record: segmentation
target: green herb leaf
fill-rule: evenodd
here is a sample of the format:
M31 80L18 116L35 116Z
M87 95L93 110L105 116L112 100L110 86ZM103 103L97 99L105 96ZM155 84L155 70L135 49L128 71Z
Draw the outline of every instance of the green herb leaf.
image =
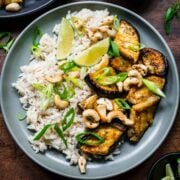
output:
M175 3L170 6L167 10L164 17L165 25L165 30L167 34L170 34L171 28L171 22L175 16L176 17L178 18L180 14L180 3L179 1Z
M122 72L116 75L118 77L117 82L122 82L127 78L128 74L128 72Z
M127 110L131 109L130 105L123 99L121 98L117 98L113 100L115 101L114 102L121 108Z
M115 15L113 21L113 27L117 32L119 29L120 25L119 20L117 16L118 15Z
M149 90L157 95L158 95L165 98L166 96L165 95L159 87L153 82L149 80L145 79L143 79L143 82L144 84Z
M38 133L37 133L33 139L34 140L39 140L45 133L52 125L50 124L45 125Z
M77 67L77 65L72 61L68 61L59 66L59 69L63 70L65 74L66 73L70 71L75 67Z
M62 132L61 127L60 129L57 123L56 123L54 127L54 129L58 135L62 140L66 147L67 149L68 147L67 140L65 139L63 131Z
M19 112L17 115L17 119L20 121L24 120L26 118L26 114L24 113Z
M80 79L69 76L68 75L65 79L68 81L72 82L73 85L81 89L84 87L84 81L83 81Z
M64 131L70 127L74 121L75 116L75 112L74 108L70 108L67 113L66 113L62 122L62 127L63 131Z
M119 57L120 55L119 49L117 44L113 41L111 39L110 44L110 46L108 51L108 55L112 57Z
M76 139L79 143L90 146L96 146L101 144L104 143L105 140L100 136L96 133L92 132L83 132L81 133L80 133L76 135ZM97 142L93 142L89 140L85 140L84 137L85 136L87 135L89 136L93 136L92 137L97 139Z

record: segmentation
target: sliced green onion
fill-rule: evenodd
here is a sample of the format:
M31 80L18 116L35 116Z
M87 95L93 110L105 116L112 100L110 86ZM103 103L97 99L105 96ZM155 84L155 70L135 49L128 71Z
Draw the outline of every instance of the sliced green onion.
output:
M50 124L45 125L38 133L37 133L33 139L34 140L39 140L45 133L52 125Z
M62 140L66 147L67 149L68 147L67 140L65 139L64 134L61 128L59 128L58 124L55 124L54 129L58 135Z
M13 44L15 40L14 38L10 38L12 39L2 48L7 52L8 52Z
M112 57L119 57L120 55L119 49L117 44L113 41L111 39L110 44L110 46L108 52L108 54Z
M121 108L127 110L131 109L130 105L123 99L121 98L117 98L113 101Z
M26 117L26 114L20 112L17 114L17 118L19 121L23 121Z
M145 79L143 79L143 82L144 84L149 90L157 95L158 95L164 98L166 97L162 90L153 82L149 80Z
M41 51L39 47L39 43L41 36L42 38L42 33L40 29L38 28L40 27L36 27L33 33L33 43L31 47L31 52L35 57L39 58L41 53Z
M75 116L75 112L74 108L70 108L67 113L66 113L62 122L62 128L64 132L66 129L67 129L73 124Z
M72 82L73 85L81 89L84 87L84 81L83 81L80 79L69 76L68 75L65 79L71 82Z
M65 74L66 73L70 71L74 68L78 66L72 61L68 61L59 66L59 69L63 70Z
M44 85L37 83L35 83L32 85L36 90L41 91L46 87Z
M118 15L115 15L113 21L113 27L117 32L119 29L120 25L119 20L117 16Z
M36 27L33 33L33 44L34 46L38 46L39 44L40 38L42 37L42 33L39 27Z
M95 79L97 80L99 84L104 85L109 85L114 84L118 82L122 82L123 81L127 78L128 74L127 72L123 72L116 75L112 76L103 76Z
M83 132L76 135L76 140L80 143L86 145L92 146L96 146L101 144L104 143L105 140L100 136L96 133L92 132ZM84 140L84 136L86 135L90 135L98 140L97 142L92 142L89 140Z
M166 176L170 176L171 180L175 180L174 174L172 170L171 166L168 162L168 164L166 164Z
M138 45L132 44L128 46L129 49L135 52L137 52L146 47L144 44L140 43Z

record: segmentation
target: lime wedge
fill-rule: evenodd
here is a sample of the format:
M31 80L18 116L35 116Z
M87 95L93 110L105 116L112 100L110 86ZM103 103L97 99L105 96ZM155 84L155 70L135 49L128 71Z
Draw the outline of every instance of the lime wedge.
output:
M109 48L110 41L109 38L107 38L105 39L100 41L90 47L78 55L74 60L75 63L80 66L91 66L97 64L100 60L102 56L106 54Z
M60 30L59 33L58 38L57 55L57 59L63 59L67 58L71 51L71 49L73 45L74 34L73 29L69 21L65 18L63 18L61 22Z

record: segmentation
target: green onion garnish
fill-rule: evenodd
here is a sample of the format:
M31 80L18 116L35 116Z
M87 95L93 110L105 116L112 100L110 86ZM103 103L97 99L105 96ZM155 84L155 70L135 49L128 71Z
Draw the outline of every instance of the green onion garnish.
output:
M123 72L116 75L112 76L105 76L99 77L95 80L97 80L99 84L104 85L110 85L114 84L118 82L122 82L123 81L127 78L128 74L127 72Z
M64 79L66 79L66 81L70 81L73 85L81 89L84 87L84 81L80 80L82 79L71 77L72 76L68 76Z
M65 139L64 134L61 128L60 129L57 123L56 123L54 127L54 129L58 135L62 140L66 147L67 149L68 147L67 140Z
M75 116L75 112L74 108L70 108L65 115L63 120L62 121L62 127L63 131L64 131L70 127L74 121Z
M26 114L20 112L17 114L17 118L19 121L23 121L26 117Z
M138 45L132 44L128 46L128 49L133 50L131 51L137 52L146 47L144 44L140 43Z
M110 46L108 51L108 55L110 55L112 57L119 57L120 55L119 49L117 44L113 41L111 39L110 44Z
M145 79L143 79L143 82L146 87L152 92L155 94L165 98L166 97L162 90L153 82L149 80Z
M118 15L115 15L113 21L113 27L117 32L119 29L120 25L119 20L117 16Z
M4 32L0 33L0 49L4 49L7 53L8 52L15 40L11 35L11 33L9 32Z
M37 133L33 139L34 140L39 140L45 133L52 125L50 124L45 125L38 133Z
M130 105L123 99L121 98L117 98L113 100L115 101L114 102L121 108L127 110L131 109Z
M35 57L39 57L41 53L40 49L39 48L39 43L41 36L42 38L42 33L40 29L38 28L40 27L36 27L33 33L33 43L31 47L31 51L32 53Z
M101 144L104 143L105 140L100 136L96 133L92 132L83 132L76 135L76 140L80 143L86 145L92 146L96 146ZM87 135L89 135L98 140L95 142L94 142L90 140L84 140L84 136Z
M66 73L70 71L75 67L77 67L77 65L72 61L68 61L59 66L59 69L63 70L65 74Z

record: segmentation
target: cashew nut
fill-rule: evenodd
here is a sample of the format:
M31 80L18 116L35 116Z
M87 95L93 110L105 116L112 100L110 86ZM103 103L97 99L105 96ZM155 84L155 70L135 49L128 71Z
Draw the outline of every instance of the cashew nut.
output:
M100 98L97 100L97 104L104 105L105 105L107 110L111 111L113 108L112 102L108 99L106 98Z
M100 26L99 29L101 32L108 32L109 28L110 27L106 25L104 26Z
M123 124L129 126L131 126L135 123L133 121L127 118L125 114L124 115L122 111L115 110L117 111L112 111L107 114L107 118L109 123L114 119L116 118L120 120Z
M140 87L142 84L142 77L140 73L136 70L130 70L128 74L128 77L136 77L139 81L138 87Z
M130 86L133 85L138 85L139 83L139 79L138 79L135 77L129 77L124 81L123 86L123 87L125 91L129 91L130 90Z
M116 30L112 29L109 29L107 32L107 33L110 37L114 37L116 34Z
M6 5L5 9L8 11L15 12L20 10L21 8L21 6L17 3L11 3L7 5Z
M60 74L57 75L53 77L47 76L45 78L48 82L53 83L57 83L63 80L63 76Z
M69 72L68 75L75 78L79 78L80 76L80 72L78 71L71 71L73 72Z
M86 173L86 163L87 163L85 158L82 156L80 156L78 160L78 165L81 173Z
M56 94L54 97L54 102L56 106L60 109L64 109L69 106L69 102L67 101L61 100L59 96L59 95Z
M101 25L111 25L113 22L114 17L112 16L107 16L101 23Z
M95 101L96 101L98 96L97 95L93 95L88 98L84 100L80 103L77 105L79 105L81 109L93 109Z
M101 104L97 106L96 109L100 117L102 122L107 122L107 117L106 114L107 116L106 112L107 114L106 110L107 112L106 105L102 104Z
M137 70L142 76L146 76L148 72L148 69L145 65L141 64L136 64L132 66L132 69Z
M116 83L116 84L120 93L121 92L123 91L123 82L120 82Z
M107 67L109 63L109 57L106 53L102 58L102 59L98 64L94 66L94 70L96 70L96 71L103 68L103 67Z
M86 127L92 129L96 128L99 124L100 118L98 114L95 110L91 109L88 109L83 112L83 117L84 123Z

